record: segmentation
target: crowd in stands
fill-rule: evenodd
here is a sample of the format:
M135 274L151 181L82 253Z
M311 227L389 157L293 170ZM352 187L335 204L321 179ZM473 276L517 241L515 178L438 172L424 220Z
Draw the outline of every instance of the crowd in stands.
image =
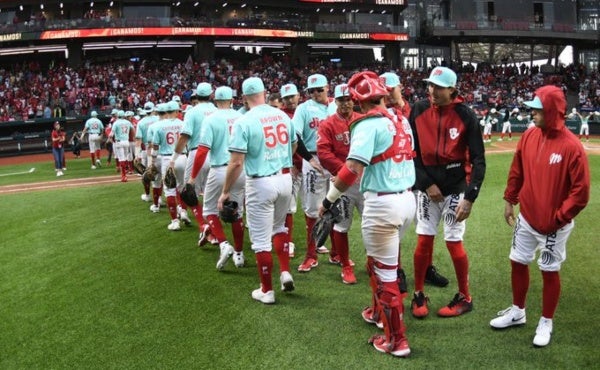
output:
M235 104L241 106L240 93L242 80L250 76L261 77L269 92L277 92L282 84L294 83L300 88L306 86L306 77L317 72L323 74L329 79L331 86L346 82L357 69L346 69L334 63L311 63L301 66L291 63L288 59L263 56L243 66L241 62L223 60L208 62L184 63L164 62L120 63L96 64L89 62L79 68L71 68L61 64L45 69L35 62L27 62L0 69L0 122L41 118L88 115L93 109L105 114L115 107L125 110L134 110L148 101L155 103L171 100L172 96L179 95L186 102L199 82L208 81L215 86L228 85L237 93ZM468 103L476 107L501 106L517 107L525 100L530 100L536 88L546 84L554 84L579 95L579 104L576 108L586 110L600 110L600 76L598 71L590 72L581 67L569 66L561 69L555 74L545 74L513 65L493 66L480 66L476 69L468 66L455 68L460 75L458 87ZM426 85L421 81L428 76L429 70L421 69L404 69L396 71L401 78L406 99L410 102L426 97ZM360 67L382 73L389 70L385 64L373 64Z

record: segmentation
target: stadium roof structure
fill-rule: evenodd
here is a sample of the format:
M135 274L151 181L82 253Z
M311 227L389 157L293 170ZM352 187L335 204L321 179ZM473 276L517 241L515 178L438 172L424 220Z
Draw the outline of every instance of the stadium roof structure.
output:
M460 54L460 59L464 62L478 63L487 62L492 64L513 63L527 63L532 60L541 60L551 58L555 55L553 51L554 47L559 47L557 56L564 50L565 46L561 46L540 44L533 45L533 51L531 44L495 43L460 43L458 46Z

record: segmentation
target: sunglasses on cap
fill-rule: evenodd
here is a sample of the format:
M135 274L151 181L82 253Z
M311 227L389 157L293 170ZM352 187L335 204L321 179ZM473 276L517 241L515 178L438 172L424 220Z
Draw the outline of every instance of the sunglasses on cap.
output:
M325 89L323 88L310 88L312 89L308 89L307 91L309 94L313 94L314 92L321 93L325 91Z

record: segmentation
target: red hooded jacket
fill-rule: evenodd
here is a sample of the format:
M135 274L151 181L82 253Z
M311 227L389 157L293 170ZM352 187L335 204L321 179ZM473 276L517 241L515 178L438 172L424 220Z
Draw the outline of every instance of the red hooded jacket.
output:
M590 193L590 176L587 156L579 140L565 125L566 101L562 90L554 86L545 86L538 89L536 93L543 105L545 128L536 127L526 131L518 143L508 177L507 186L504 193L504 199L514 205L520 203L520 213L534 229L543 234L553 233L571 221L588 204Z

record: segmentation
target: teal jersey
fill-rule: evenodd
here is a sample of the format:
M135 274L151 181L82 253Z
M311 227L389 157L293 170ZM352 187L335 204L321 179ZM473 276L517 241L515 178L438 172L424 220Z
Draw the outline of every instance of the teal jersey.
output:
M138 123L135 138L140 139L142 143L147 144L151 138L148 137L148 130L150 126L154 123L158 121L158 116L152 115L151 116L147 116L141 119Z
M112 132L114 136L114 141L129 141L129 137L130 133L134 128L131 122L122 118L115 121L112 126Z
M337 108L333 102L327 105L315 102L315 101L311 99L298 106L294 113L293 120L293 125L303 142L309 152L316 152L316 141L318 126L320 122L329 116L329 106L333 105L333 113Z
M104 127L102 123L99 119L95 118L91 118L86 121L85 126L86 129L89 134L96 134L100 135L104 131Z
M164 156L172 155L173 154L182 129L184 124L179 118L175 118L173 119L164 119L154 124L154 131L152 141L153 145L159 145L158 154Z
M264 176L272 174L284 168L290 168L292 164L292 144L297 141L293 125L287 114L276 108L263 104L252 109L235 121L228 151L245 153L245 172L247 176Z
M161 119L157 117L157 119L155 122L148 126L146 136L148 141L147 144L153 143L152 142L156 128L158 123L162 121Z
M232 130L235 120L242 116L239 112L233 109L219 109L208 117L203 121L199 144L210 149L210 166L220 166L229 163L230 154L228 150L230 134Z
M392 145L396 130L394 125L388 118L381 117L377 118L368 118L352 127L350 150L348 158L359 161L366 165L361 179L360 192L390 192L403 191L413 186L416 179L414 163L412 159L407 159L403 156L395 157L374 164L370 164L373 157L383 153ZM404 145L405 140L412 140L411 134L406 132L399 145Z
M209 102L204 102L198 104L195 106L185 114L183 130L180 132L187 135L190 137L187 145L190 150L197 148L199 144L201 128L203 122L206 117L217 110L213 103Z

